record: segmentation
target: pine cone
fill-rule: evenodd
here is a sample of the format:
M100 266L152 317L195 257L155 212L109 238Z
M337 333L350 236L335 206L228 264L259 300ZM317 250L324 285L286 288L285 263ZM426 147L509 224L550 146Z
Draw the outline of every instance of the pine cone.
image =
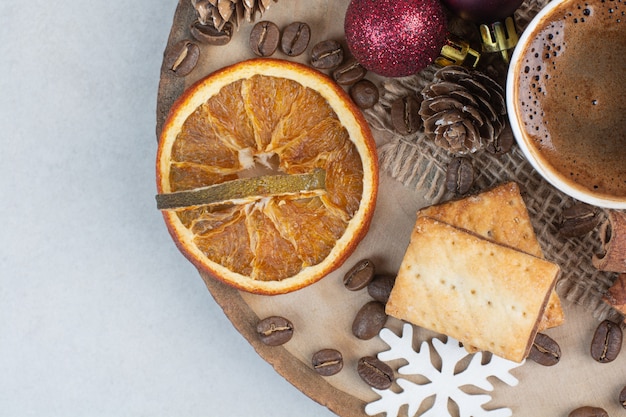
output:
M504 89L494 80L481 72L458 66L446 66L436 72L432 83L424 87L422 94L424 98L419 112L424 122L425 134L438 145L457 155L462 155L476 152L487 147L497 140L506 123L506 105L504 97Z
M244 21L249 22L253 21L258 13L262 16L265 11L269 8L272 2L277 2L277 0L191 0L193 5L197 12L200 24L205 25L213 25L218 31L222 31L225 25L230 22L237 29L240 23Z

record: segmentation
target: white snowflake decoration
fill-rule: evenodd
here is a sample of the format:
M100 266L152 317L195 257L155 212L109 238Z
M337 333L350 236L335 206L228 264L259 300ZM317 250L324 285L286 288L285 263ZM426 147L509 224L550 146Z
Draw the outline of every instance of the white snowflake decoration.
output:
M461 390L462 386L472 385L486 391L493 391L493 385L488 381L488 377L494 376L510 386L517 386L518 380L508 371L523 364L504 359L494 355L488 363L482 364L482 352L475 353L466 369L455 374L455 368L458 362L469 354L455 339L448 337L446 343L434 337L431 342L441 359L441 371L432 364L429 346L427 341L422 342L419 352L413 349L413 326L405 323L400 337L396 335L390 330L384 327L379 334L383 341L390 346L389 350L378 354L378 358L383 361L398 359L406 359L408 364L397 369L400 375L421 375L427 378L430 382L423 384L417 384L401 377L395 380L402 389L398 394L391 389L383 390L372 388L381 398L367 405L365 411L369 416L385 412L387 417L397 416L402 405L408 405L408 416L415 416L423 400L434 395L435 399L433 406L422 414L421 417L438 417L451 416L447 406L449 398L456 403L461 417L511 417L512 411L508 408L485 410L482 406L491 400L491 396L484 394L469 394Z

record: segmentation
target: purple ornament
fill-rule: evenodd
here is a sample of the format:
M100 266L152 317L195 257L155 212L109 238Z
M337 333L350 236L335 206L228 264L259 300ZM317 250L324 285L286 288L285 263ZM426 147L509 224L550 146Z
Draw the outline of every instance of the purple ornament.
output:
M365 68L380 75L390 77L399 77L415 74L429 65L438 57L447 35L445 12L439 0L352 0L349 5L345 17L344 27L348 48L357 61Z
M523 0L442 0L443 3L453 12L462 18L477 23L492 23L513 15L514 11L522 5Z

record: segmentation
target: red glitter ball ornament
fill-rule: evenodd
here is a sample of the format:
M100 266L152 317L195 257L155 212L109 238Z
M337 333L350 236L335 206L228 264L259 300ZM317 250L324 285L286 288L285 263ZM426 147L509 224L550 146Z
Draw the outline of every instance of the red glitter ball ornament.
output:
M344 27L348 48L358 62L367 69L380 75L388 77L399 77L415 74L429 65L438 57L447 35L445 12L439 0L352 0L349 5L345 17Z

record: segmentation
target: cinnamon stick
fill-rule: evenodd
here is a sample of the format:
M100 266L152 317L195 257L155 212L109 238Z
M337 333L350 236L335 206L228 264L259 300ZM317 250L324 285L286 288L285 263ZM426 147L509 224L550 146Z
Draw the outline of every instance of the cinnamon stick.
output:
M621 211L613 210L608 212L608 219L600 226L600 235L603 245L603 252L594 254L592 258L592 263L598 270L621 273L626 273L626 213Z

